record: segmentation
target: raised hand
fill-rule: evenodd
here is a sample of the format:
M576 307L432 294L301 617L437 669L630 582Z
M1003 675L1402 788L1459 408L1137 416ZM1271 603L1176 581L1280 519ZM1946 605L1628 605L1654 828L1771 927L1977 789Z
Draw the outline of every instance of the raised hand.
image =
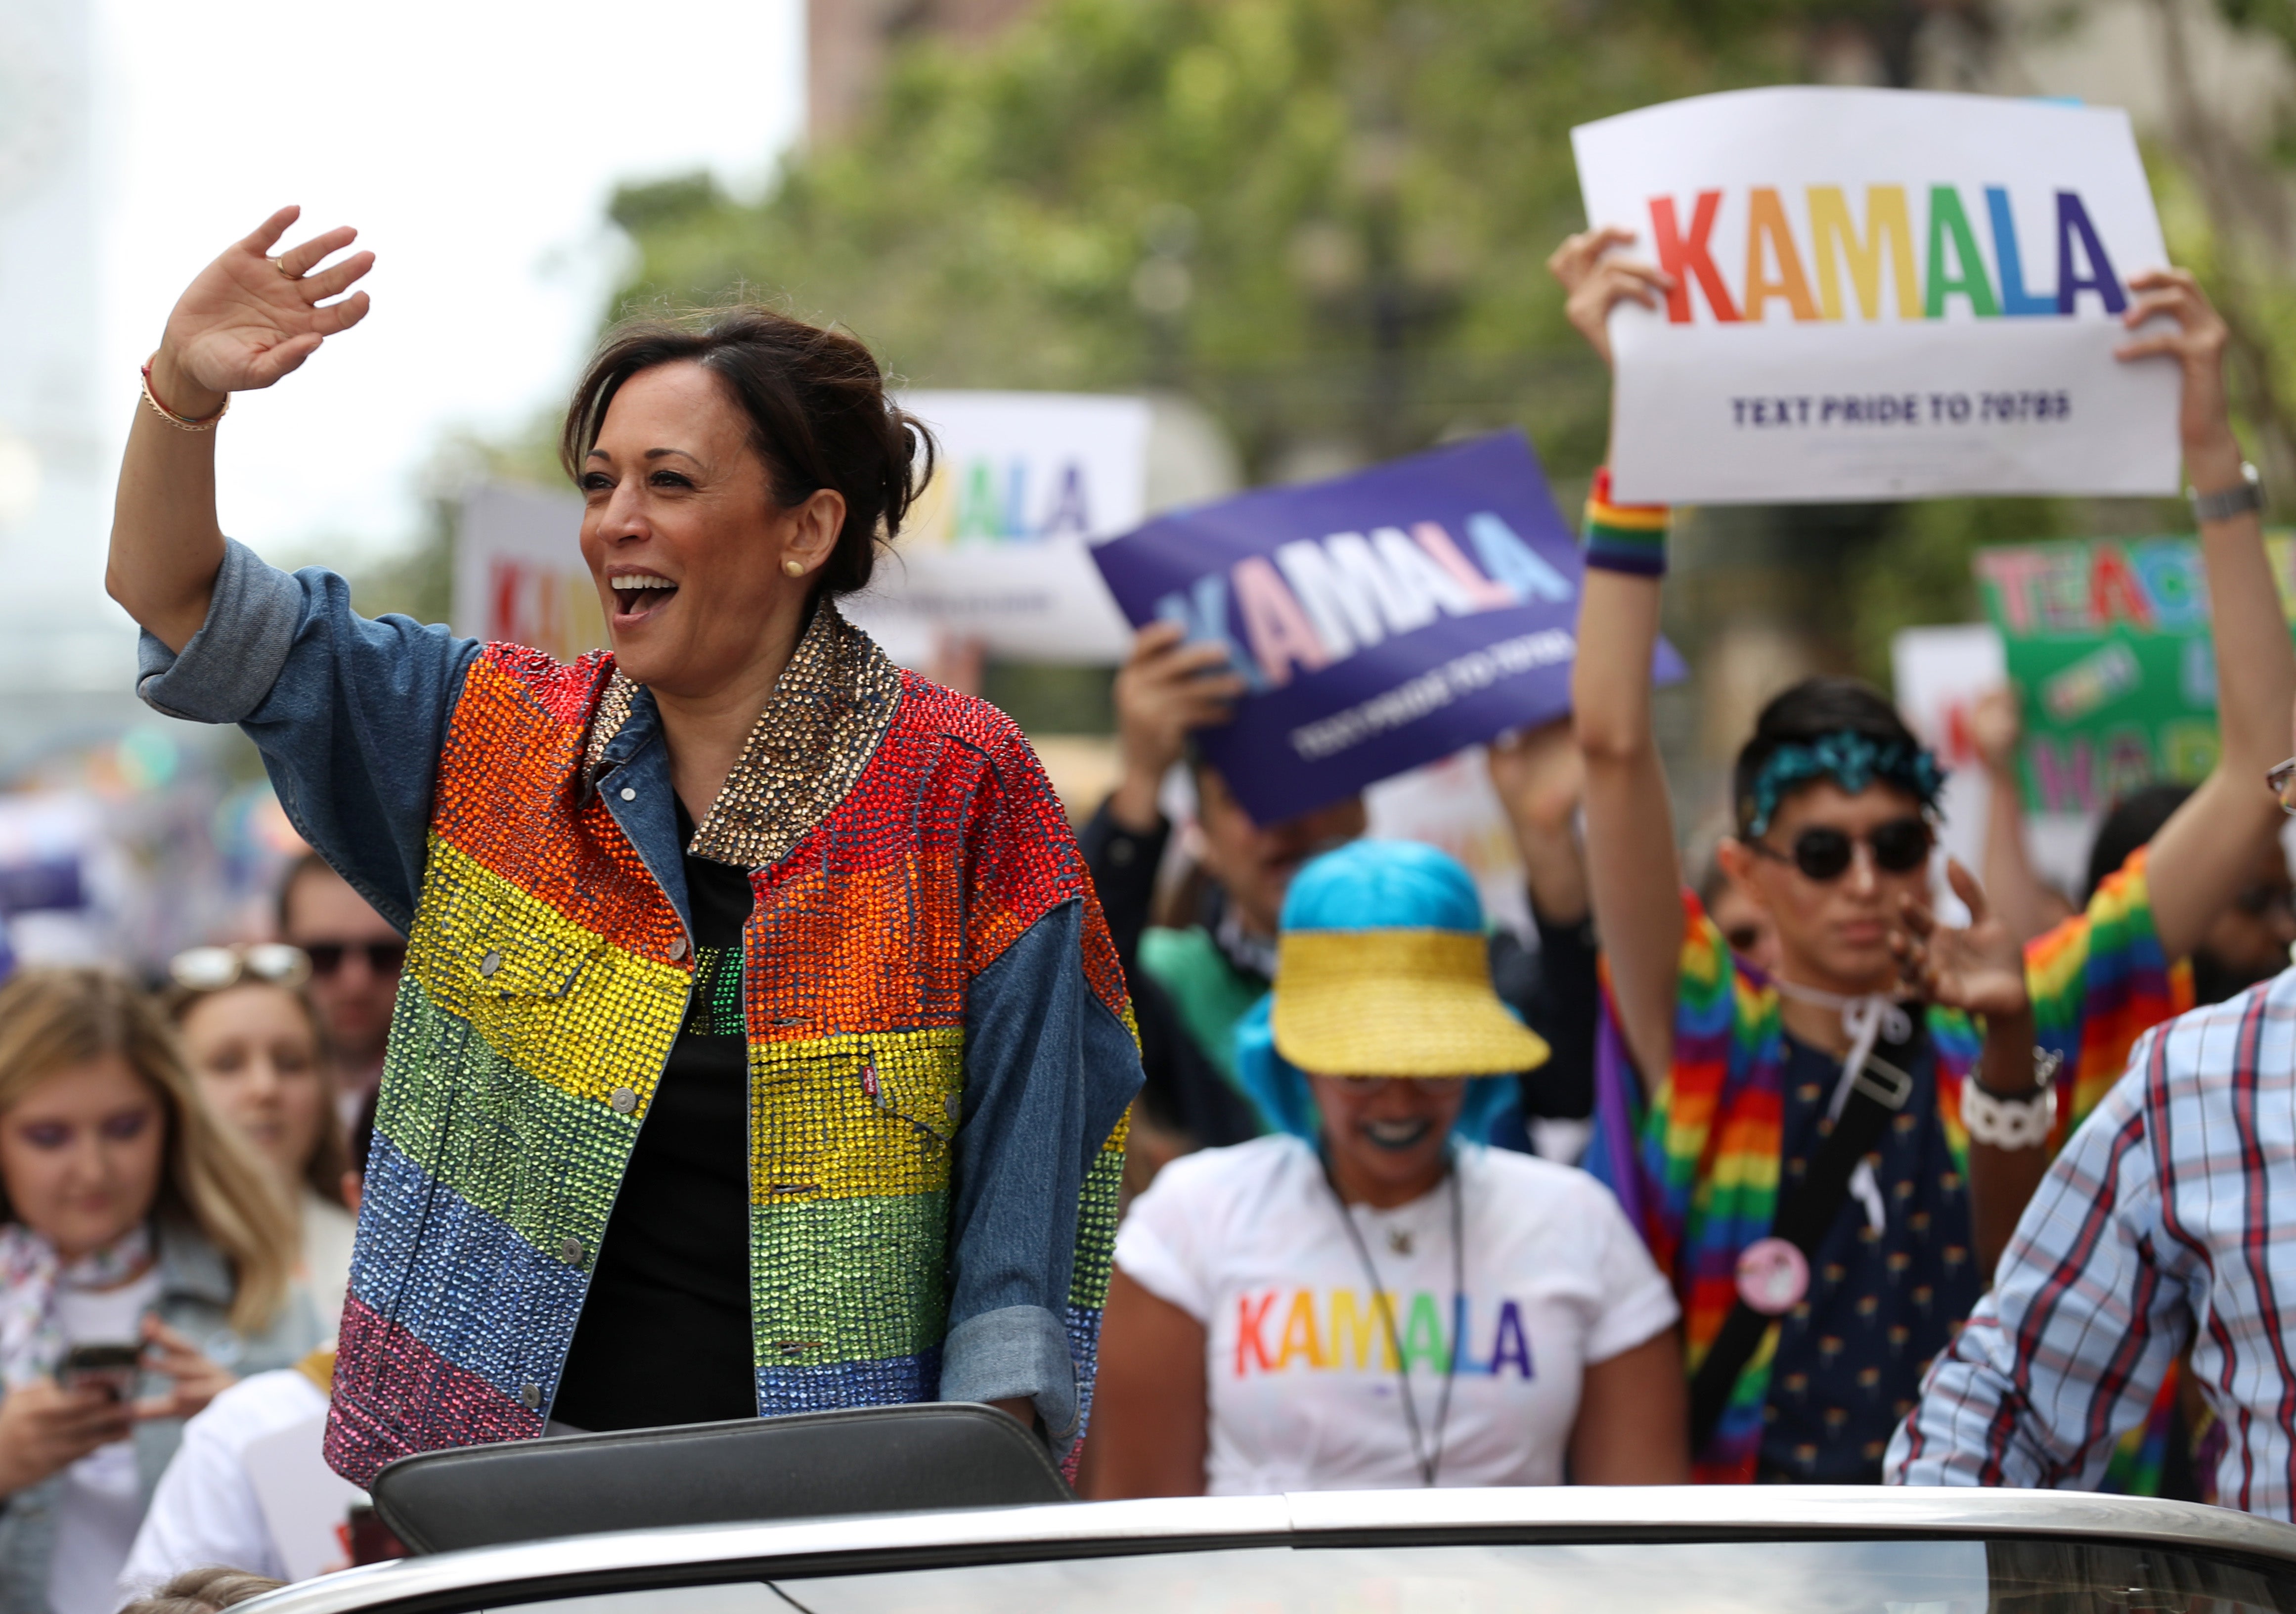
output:
M1566 833L1584 795L1586 778L1584 758L1577 746L1568 717L1533 729L1515 731L1491 741L1486 751L1490 780L1509 817L1517 827L1550 834Z
M1546 267L1567 290L1566 315L1608 365L1612 361L1607 322L1611 310L1619 302L1630 300L1655 311L1674 287L1674 278L1653 266L1633 259L1609 256L1611 249L1628 245L1636 239L1634 233L1614 225L1570 235L1550 258Z
M1248 690L1247 681L1233 670L1228 652L1218 643L1185 642L1179 625L1158 620L1139 629L1113 686L1121 764L1120 781L1111 805L1118 822L1143 833L1158 821L1157 793L1166 772L1183 757L1190 732L1229 721L1235 703Z
M1565 717L1534 729L1513 733L1491 741L1487 754L1488 774L1513 830L1535 912L1546 922L1575 923L1586 915L1589 904L1585 860L1572 831L1573 820L1586 792L1587 769L1569 718Z
M1967 719L1971 741L1984 768L1997 775L2013 771L2016 751L2021 737L2021 715L2015 690L2005 685L1987 692L1971 705Z
M364 317L371 305L365 291L340 297L373 267L374 255L364 250L322 269L317 266L356 239L356 230L339 226L273 256L271 252L301 209L283 207L204 268L182 295L169 315L153 367L154 389L171 410L195 418L214 413L230 392L267 388L304 363L326 337L346 330Z
M2164 314L2175 321L2175 328L2136 337L2116 348L2116 357L2125 361L2173 356L2183 369L2179 430L2193 483L2205 491L2218 491L2239 476L2239 451L2231 428L2222 359L2230 331L2188 270L2167 269L2132 275L2128 286L2136 295L2121 315L2123 325L2132 331Z
M1991 910L1980 882L1956 860L1948 860L1948 877L1952 889L1972 913L1972 923L1964 929L1940 925L1927 905L1909 897L1902 902L1898 925L1890 931L1890 941L1903 979L1930 1002L1981 1017L2009 1017L2025 1014L2030 1009L2021 946L2000 917Z

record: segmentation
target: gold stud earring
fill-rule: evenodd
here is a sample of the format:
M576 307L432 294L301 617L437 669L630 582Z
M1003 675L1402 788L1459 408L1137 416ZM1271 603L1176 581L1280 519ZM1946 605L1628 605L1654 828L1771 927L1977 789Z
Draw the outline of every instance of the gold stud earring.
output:
M807 569L803 561L793 557L783 561L783 569L786 574L792 578L804 576Z

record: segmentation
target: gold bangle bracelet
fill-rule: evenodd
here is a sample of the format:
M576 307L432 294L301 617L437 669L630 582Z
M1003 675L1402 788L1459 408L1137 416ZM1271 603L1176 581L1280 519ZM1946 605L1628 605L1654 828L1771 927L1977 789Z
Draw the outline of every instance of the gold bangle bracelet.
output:
M228 411L231 404L231 396L226 392L222 405L209 416L194 418L182 416L168 409L157 397L152 387L151 366L148 361L141 369L143 398L154 413L179 430L194 432L211 431Z

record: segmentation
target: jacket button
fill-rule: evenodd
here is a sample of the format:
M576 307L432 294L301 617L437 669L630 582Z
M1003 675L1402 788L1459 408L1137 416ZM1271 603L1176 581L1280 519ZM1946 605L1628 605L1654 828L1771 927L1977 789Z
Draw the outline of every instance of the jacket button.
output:
M491 978L498 970L502 963L502 956L499 951L490 950L485 954L479 966L479 972L482 978Z
M579 1238L570 1236L562 1241L561 1247L562 1257L566 1263L578 1266L582 1264L586 1251L585 1244Z
M687 944L683 935L672 938L667 949L668 959L672 962L677 962L685 958L687 949Z
M635 800L637 793L634 787L625 786L619 790L619 798L627 802Z
M615 1088L610 1096L610 1106L617 1114L628 1115L634 1111L637 1103L636 1096L633 1090L626 1086Z
M542 1397L542 1390L538 1383L529 1381L523 1385L520 1396L521 1402L529 1410L538 1410Z

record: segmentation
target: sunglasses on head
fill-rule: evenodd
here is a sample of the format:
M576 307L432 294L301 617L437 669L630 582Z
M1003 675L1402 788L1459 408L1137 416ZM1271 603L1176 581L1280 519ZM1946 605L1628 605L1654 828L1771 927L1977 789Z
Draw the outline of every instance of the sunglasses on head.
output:
M310 973L321 977L330 977L340 970L348 954L355 951L364 952L369 971L379 976L398 976L403 968L407 950L406 943L397 940L357 942L306 942L302 950L308 954Z
M1878 869L1890 873L1908 873L1924 866L1933 846L1933 831L1923 817L1910 815L1881 823L1860 838L1829 826L1811 826L1796 836L1790 851L1782 851L1756 838L1747 843L1755 854L1792 864L1804 877L1824 883L1841 878L1852 866L1857 845L1861 839L1867 847Z
M313 973L314 963L303 949L284 944L265 943L250 945L205 946L187 949L170 959L167 972L175 985L190 992L217 992L249 979L291 987L301 985Z

